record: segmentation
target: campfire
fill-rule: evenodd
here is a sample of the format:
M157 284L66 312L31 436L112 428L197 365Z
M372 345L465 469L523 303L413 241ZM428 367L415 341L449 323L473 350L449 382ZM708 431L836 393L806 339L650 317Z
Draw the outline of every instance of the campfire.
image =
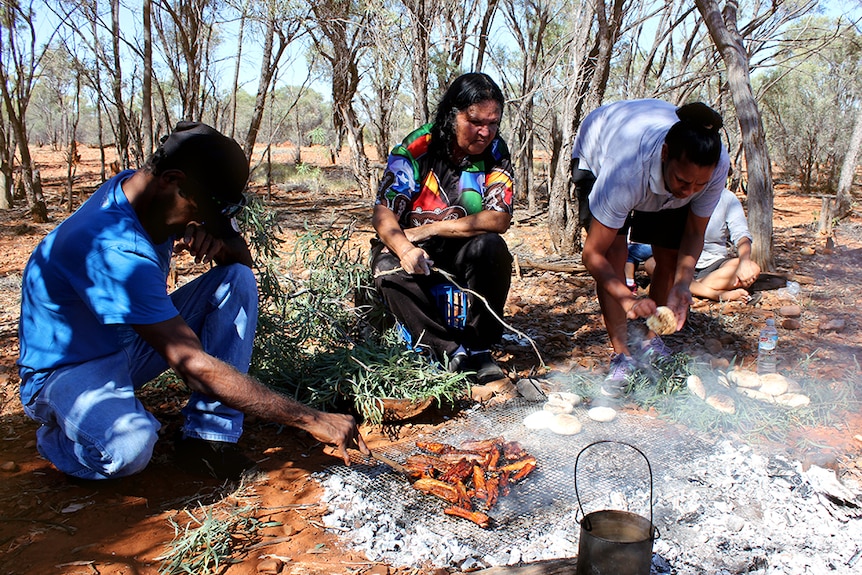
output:
M324 524L340 534L346 544L366 553L369 559L399 566L432 566L469 570L577 556L580 514L573 485L575 459L586 445L609 438L639 447L651 463L654 485L653 520L661 535L653 545L653 572L662 573L768 572L781 573L856 573L862 563L862 497L858 491L839 482L833 471L814 466L803 470L801 463L727 440L715 443L647 415L620 412L615 420L605 423L590 420L585 405L576 406L573 413L584 423L580 433L566 436L524 427L524 418L537 410L537 404L518 399L494 408L478 408L444 426L422 441L456 445L483 437L503 437L518 444L537 461L536 468L508 497L500 498L490 513L494 523L487 529L459 518L441 515L439 499L412 488L404 476L383 465L357 464L330 468L321 478L330 510ZM619 509L649 517L649 484L644 482L643 472L621 454L610 451L587 464L590 480L583 485L579 469L579 497L591 509ZM423 451L413 443L395 446L384 455L403 463Z

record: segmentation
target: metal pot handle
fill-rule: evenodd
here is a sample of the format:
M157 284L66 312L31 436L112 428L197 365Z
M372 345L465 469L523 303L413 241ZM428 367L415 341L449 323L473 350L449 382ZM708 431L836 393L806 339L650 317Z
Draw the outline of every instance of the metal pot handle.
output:
M653 523L653 475L649 461L645 454L638 448L628 443L614 440L599 440L584 447L577 455L574 468L574 484L578 506L578 510L584 518L588 515L584 512L578 489L577 470L578 466L578 462L582 454L590 448L596 445L606 443L614 443L626 446L634 450L642 456L646 463L649 474L649 484L650 488L649 503L650 516L649 520L651 527L655 532L655 539L659 538L658 530ZM576 513L576 521L577 519L577 511Z

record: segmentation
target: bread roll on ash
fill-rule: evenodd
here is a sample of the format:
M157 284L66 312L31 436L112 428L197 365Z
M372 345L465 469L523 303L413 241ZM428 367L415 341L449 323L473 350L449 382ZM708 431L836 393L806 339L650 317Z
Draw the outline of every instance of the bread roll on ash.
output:
M672 310L666 306L658 306L656 310L655 314L646 319L646 324L649 329L659 335L667 335L675 332L677 323L676 317Z
M574 435L580 432L582 427L578 418L572 415L563 413L555 415L554 418L549 427L550 431L559 435Z
M542 410L530 414L524 418L523 423L527 429L535 430L546 429L550 427L555 418L555 414L546 410Z
M615 419L617 414L615 409L605 406L597 406L588 410L588 417L593 420L599 422L609 422Z

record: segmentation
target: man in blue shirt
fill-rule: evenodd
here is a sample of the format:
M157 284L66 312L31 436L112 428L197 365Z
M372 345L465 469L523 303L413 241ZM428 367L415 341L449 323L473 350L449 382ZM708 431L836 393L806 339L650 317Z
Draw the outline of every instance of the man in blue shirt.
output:
M250 362L257 317L257 288L248 247L239 233L234 218L245 204L243 193L249 173L247 159L237 143L202 123L180 122L142 169L122 172L101 186L97 192L38 245L24 271L19 329L21 398L25 413L41 425L37 433L37 450L63 473L83 479L100 479L126 476L141 471L150 461L160 424L136 399L133 391L170 367L193 391L184 410L183 438L176 445L178 459L189 468L209 472L221 478L236 478L253 463L236 448L245 413L306 430L319 440L336 446L347 464L347 448L355 443L364 453L368 451L351 416L319 412L277 393L246 375ZM218 264L207 273L169 294L166 285L171 254L186 250L199 262Z

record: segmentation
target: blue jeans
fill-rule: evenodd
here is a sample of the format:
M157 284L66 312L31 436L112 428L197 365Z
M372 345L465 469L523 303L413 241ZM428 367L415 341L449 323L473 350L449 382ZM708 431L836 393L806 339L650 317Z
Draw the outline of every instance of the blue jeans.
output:
M42 425L37 432L37 447L41 455L53 463L62 473L85 479L101 479L127 476L143 470L150 461L161 424L142 406L134 391L169 368L164 359L130 328L122 328L124 347L120 352L83 363L57 369L46 378L43 387L30 404L24 406L24 413ZM181 316L200 339L205 351L244 373L248 372L257 320L257 285L253 272L242 264L216 267L170 295ZM184 436L235 443L242 433L243 414L195 391L182 411Z

